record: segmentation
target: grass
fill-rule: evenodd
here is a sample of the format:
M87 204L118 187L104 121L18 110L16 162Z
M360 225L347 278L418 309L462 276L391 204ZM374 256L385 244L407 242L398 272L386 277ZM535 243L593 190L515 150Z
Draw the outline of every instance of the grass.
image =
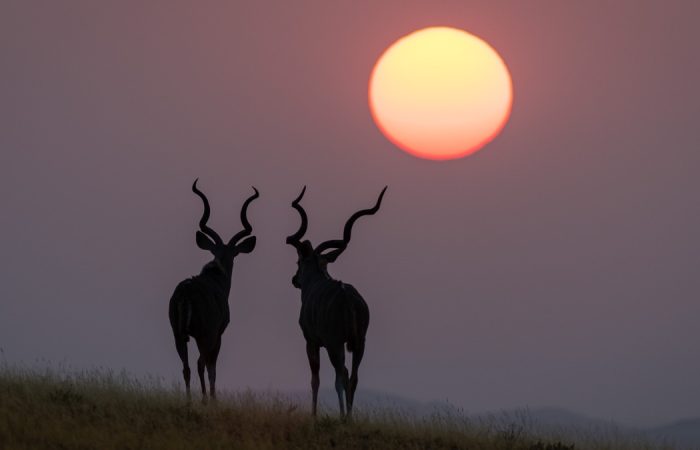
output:
M0 449L44 448L69 449L205 448L264 449L398 449L543 450L596 449L637 450L662 448L629 437L582 434L578 435L537 434L531 430L526 417L504 417L473 421L464 416L436 414L428 418L418 419L388 410L380 410L358 416L351 422L341 421L334 415L312 419L308 411L282 395L246 393L227 393L215 405L189 404L181 390L166 386L158 379L136 379L125 374L106 370L66 373L25 369L6 366L0 368Z

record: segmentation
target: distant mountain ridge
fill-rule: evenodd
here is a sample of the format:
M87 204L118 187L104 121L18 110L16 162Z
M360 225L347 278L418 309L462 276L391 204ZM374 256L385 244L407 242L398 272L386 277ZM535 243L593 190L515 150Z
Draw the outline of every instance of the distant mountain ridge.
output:
M644 428L621 425L613 421L591 417L558 407L546 407L496 411L479 413L469 413L447 401L437 401L423 402L393 394L373 390L359 389L356 395L355 402L358 411L380 411L385 410L389 413L416 419L439 415L451 417L464 417L476 422L494 420L519 422L530 429L550 431L593 431L600 433L620 434L644 437L656 442L674 444L680 449L700 450L700 418L688 418L660 426ZM323 412L331 414L338 410L336 391L329 389L322 389L319 393L319 401ZM298 391L289 394L292 398L302 404L311 397L309 392Z

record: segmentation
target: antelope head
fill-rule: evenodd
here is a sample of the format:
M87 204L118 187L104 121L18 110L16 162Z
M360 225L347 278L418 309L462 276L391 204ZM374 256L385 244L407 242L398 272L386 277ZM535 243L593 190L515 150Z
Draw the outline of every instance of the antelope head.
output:
M307 229L308 219L305 211L299 203L304 195L306 187L305 185L300 194L292 203L292 207L297 210L301 218L301 225L297 232L287 237L286 243L296 248L298 258L297 263L297 271L291 280L294 287L301 289L302 285L318 275L329 280L330 276L327 271L327 265L334 262L346 248L350 241L352 228L356 220L363 216L375 214L379 209L387 186L382 190L374 207L356 212L348 219L344 227L343 239L325 241L314 248L309 240L300 241Z
M243 204L240 215L242 224L244 229L235 234L227 243L224 243L220 236L206 224L210 216L210 207L207 197L197 187L197 179L193 182L192 191L202 199L204 206L204 211L199 223L200 230L196 232L196 241L199 248L211 252L215 259L207 264L203 270L209 268L218 268L226 274L230 275L233 267L233 261L236 255L240 253L249 253L255 248L256 242L256 236L249 236L252 232L252 228L247 218L247 209L250 203L259 196L257 189L253 187L254 193Z

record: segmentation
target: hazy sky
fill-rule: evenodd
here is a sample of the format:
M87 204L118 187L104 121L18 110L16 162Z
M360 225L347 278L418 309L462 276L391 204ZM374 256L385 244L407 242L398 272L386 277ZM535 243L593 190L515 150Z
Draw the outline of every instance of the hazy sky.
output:
M246 2L66 2L4 1L0 7L0 164L2 264L0 310L0 342L6 361L32 363L39 357L80 367L104 366L180 380L180 366L167 317L168 300L177 282L198 272L210 256L196 247L194 235L203 205L189 189L195 176L213 204L212 226L227 238L240 229L239 208L254 184L262 194L249 210L258 248L236 260L231 301L232 316L219 361L219 384L225 388L308 389L310 377L298 317L300 294L291 284L296 255L283 239L298 227L299 216L288 206L304 183L309 186L304 202L310 217L309 237L316 242L339 237L349 214L372 204L383 185L390 185L381 212L356 224L353 242L331 270L335 276L356 286L368 302L372 316L359 385L423 400L448 399L471 412L512 407L556 405L591 415L637 424L652 424L700 414L700 211L699 207L700 27L698 2L634 2ZM398 37L432 24L461 27L485 39L499 51L511 70L515 96L511 120L496 141L470 158L444 163L416 159L394 148L373 125L367 105L368 76L378 55ZM332 369L324 355L321 386L331 387Z

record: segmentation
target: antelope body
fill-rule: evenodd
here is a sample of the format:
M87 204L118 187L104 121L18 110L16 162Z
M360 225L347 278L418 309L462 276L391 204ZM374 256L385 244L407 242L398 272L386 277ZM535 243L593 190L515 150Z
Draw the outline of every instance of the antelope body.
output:
M200 274L180 282L171 297L169 305L169 317L175 340L176 348L183 365L183 375L188 399L190 395L190 372L187 345L190 336L195 339L199 352L197 367L204 403L207 399L207 395L204 375L205 367L209 380L211 398L215 400L216 365L221 344L221 337L230 320L228 299L230 291L234 257L241 253L249 253L254 249L256 242L255 236L249 236L253 230L247 219L247 209L250 203L260 195L254 187L255 193L246 200L241 211L241 219L244 229L232 237L226 244L215 231L206 225L211 212L207 198L197 187L197 179L191 188L203 201L204 211L199 223L200 231L196 231L196 241L199 248L211 252L215 258L203 266Z
M314 248L308 240L300 241L306 231L308 222L307 215L299 203L305 192L305 186L300 195L292 204L301 216L301 226L296 233L288 237L286 242L297 250L298 262L298 269L292 280L292 284L301 290L301 298L302 302L299 321L306 343L306 349L312 376L312 415L316 415L319 384L320 348L325 347L336 373L335 386L338 397L341 417L345 415L345 403L347 403L347 414L351 417L355 391L358 383L358 370L364 354L365 339L370 317L368 306L357 290L351 285L332 278L327 271L327 264L335 261L346 248L350 240L353 223L361 216L375 214L379 209L386 187L382 191L375 206L370 209L358 211L349 218L344 227L343 239L327 241ZM351 376L345 366L345 345L352 354Z

